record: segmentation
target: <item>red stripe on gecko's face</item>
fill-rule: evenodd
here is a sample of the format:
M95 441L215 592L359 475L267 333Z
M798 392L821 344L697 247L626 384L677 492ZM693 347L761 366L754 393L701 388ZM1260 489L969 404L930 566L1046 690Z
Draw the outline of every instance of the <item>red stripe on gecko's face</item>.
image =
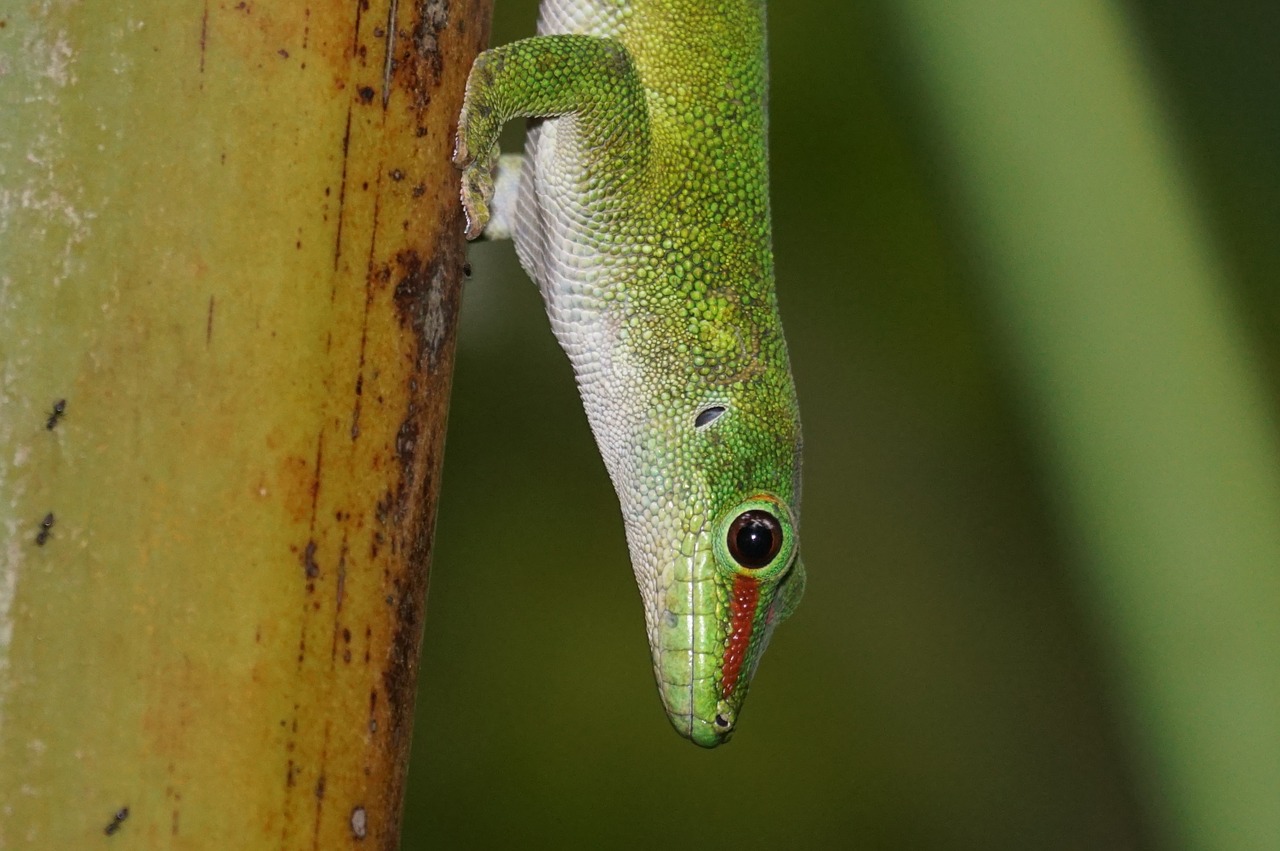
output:
M730 630L722 667L722 696L725 700L730 697L735 688L749 648L759 596L759 582L753 578L739 575L734 578L732 592Z

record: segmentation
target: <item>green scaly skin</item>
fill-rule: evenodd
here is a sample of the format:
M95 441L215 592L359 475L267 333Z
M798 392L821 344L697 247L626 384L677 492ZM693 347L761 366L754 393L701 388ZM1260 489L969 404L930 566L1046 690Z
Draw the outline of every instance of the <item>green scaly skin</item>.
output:
M758 0L543 0L539 36L487 51L478 58L468 81L454 162L464 169L462 194L471 239L489 224L498 158L496 139L503 122L516 117L534 117L520 173L501 171L492 231L513 232L522 263L541 288L553 326L575 369L586 412L619 497L631 558L644 603L654 668L664 706L678 733L711 748L733 733L752 676L773 630L797 605L805 585L798 540L801 438L797 403L775 295L767 180L764 4ZM718 418L700 417L711 406L725 409Z

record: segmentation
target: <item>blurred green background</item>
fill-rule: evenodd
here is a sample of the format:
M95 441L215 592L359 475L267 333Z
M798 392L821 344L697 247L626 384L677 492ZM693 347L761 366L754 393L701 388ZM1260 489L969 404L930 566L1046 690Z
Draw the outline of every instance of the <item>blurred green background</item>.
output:
M807 434L803 546L810 580L804 605L774 637L733 743L706 753L675 736L660 710L615 498L585 422L566 361L509 244L475 245L464 302L403 847L587 847L985 849L1276 848L1280 696L1280 504L1275 450L1280 338L1280 5L1189 0L1060 3L791 0L770 8L772 189L778 282ZM497 0L494 43L533 34L534 1Z

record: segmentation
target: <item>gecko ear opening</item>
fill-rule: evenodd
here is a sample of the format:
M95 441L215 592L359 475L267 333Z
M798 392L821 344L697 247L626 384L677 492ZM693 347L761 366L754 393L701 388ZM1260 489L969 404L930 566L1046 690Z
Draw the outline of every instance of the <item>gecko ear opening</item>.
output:
M696 428L703 428L713 423L721 417L727 410L725 406L719 405L712 405L701 410L697 413L694 424Z

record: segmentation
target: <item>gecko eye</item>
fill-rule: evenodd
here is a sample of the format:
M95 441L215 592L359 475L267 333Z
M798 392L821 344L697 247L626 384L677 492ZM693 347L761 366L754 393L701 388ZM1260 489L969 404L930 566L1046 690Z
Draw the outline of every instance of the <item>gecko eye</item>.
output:
M740 566L750 569L760 569L770 564L781 548L783 535L781 525L776 517L764 510L749 510L739 515L730 526L727 537L727 543L730 554Z
M762 582L775 582L783 579L798 552L798 542L795 517L786 502L771 493L763 492L744 499L719 518L713 544L718 567L730 577L741 576Z
M726 409L724 406L709 406L698 413L695 420L695 427L700 428L708 425L714 422L725 413Z

